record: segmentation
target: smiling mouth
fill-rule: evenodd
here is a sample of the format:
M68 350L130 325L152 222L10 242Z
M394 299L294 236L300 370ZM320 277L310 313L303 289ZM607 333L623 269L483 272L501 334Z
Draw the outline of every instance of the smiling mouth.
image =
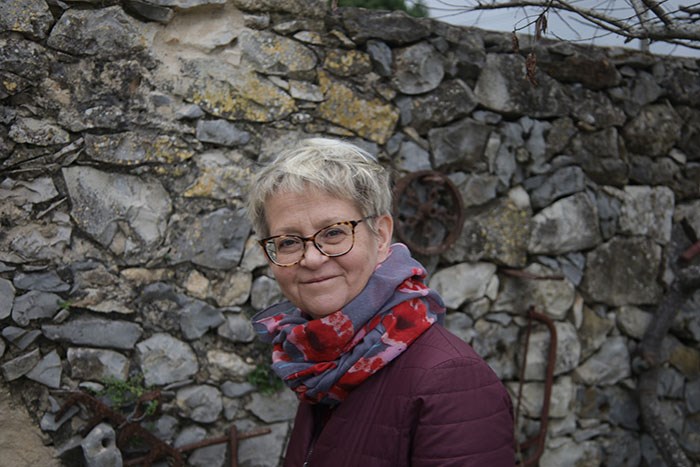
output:
M315 284L327 281L333 278L333 276L329 276L327 277L323 277L311 279L303 282L305 284Z

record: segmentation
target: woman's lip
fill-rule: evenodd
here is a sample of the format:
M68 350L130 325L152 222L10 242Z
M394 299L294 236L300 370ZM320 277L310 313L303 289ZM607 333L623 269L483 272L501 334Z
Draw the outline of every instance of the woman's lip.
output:
M323 282L331 279L335 276L323 276L325 277L311 278L313 279L304 280L303 283L306 284L313 284Z

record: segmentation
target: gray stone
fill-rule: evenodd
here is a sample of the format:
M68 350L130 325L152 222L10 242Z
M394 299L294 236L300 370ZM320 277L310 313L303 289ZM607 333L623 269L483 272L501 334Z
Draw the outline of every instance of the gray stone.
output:
M579 365L581 354L581 345L574 326L568 322L554 321L557 337L557 351L553 371L555 376L570 372ZM549 347L551 341L549 330L539 327L534 329L530 337L527 356L527 364L524 374L525 380L544 381L547 368Z
M539 461L539 467L555 467L579 465L582 466L593 466L600 465L602 455L601 450L594 441L586 441L578 443L568 438L564 438L562 444L554 448L545 449Z
M66 355L71 371L71 378L82 380L105 381L112 378L122 381L127 381L130 364L128 359L121 353L109 350L103 349L82 348L70 347L67 351Z
M627 147L631 152L652 157L659 157L667 154L680 138L682 121L679 116L671 106L663 104L654 104L643 108L639 114L624 126L622 133Z
M589 249L601 243L596 205L592 197L585 193L578 193L571 196L557 201L539 212L532 218L532 231L528 248L529 253L555 255L569 252Z
M563 319L574 304L575 296L575 289L572 284L565 280L558 280L556 272L539 264L533 263L524 269L524 272L537 276L541 276L544 280L529 280L524 278L512 277L504 275L500 276L501 287L498 297L493 305L493 311L505 311L515 314L523 314L526 310L525 302L534 306L540 311L555 319Z
M177 448L190 444L195 443L201 441L206 437L207 433L205 429L199 426L192 425L184 428L182 430L177 436L173 442L173 446Z
M21 326L27 326L31 321L48 318L52 318L61 307L63 300L60 296L51 293L36 291L31 291L20 296L16 297L12 311L12 318L14 322Z
M432 128L439 127L466 116L478 105L473 92L461 79L442 81L434 91L412 98L410 107L411 115L410 125L420 134L425 134Z
M392 78L393 82L402 93L410 95L415 95L425 93L434 90L441 82L444 75L444 66L442 60L436 50L429 44L425 42L419 42L408 47L395 50L393 60L393 67L395 71Z
M447 329L467 343L471 343L473 339L476 335L476 331L474 329L474 321L471 316L466 313L460 312L451 312L446 314L444 324Z
M242 440L239 445L239 459L240 465L247 465L263 467L276 467L279 463L279 459L289 432L289 426L288 422L270 424L266 427L271 429L270 433L262 436L258 436ZM254 426L249 425L244 427L238 428L243 430L254 428Z
M49 53L43 46L33 41L11 35L7 37L0 38L0 68L16 77L20 77L20 81L24 79L31 81L35 81L40 80L47 76L49 71ZM3 118L3 124L9 124L14 118L14 114L12 119L8 118L7 116ZM8 2L4 2L2 6L8 6ZM11 7L17 8L16 4Z
M64 130L51 122L32 118L18 118L10 128L8 134L11 139L18 143L23 143L40 146L50 146L69 143L70 139L70 135Z
M428 137L432 151L435 169L446 166L456 166L468 172L485 168L486 162L484 155L487 143L492 130L490 126L483 124L471 119L465 119L441 128L433 128L428 133Z
M176 7L184 10L197 7L208 6L213 6L225 4L225 0L149 0L152 4L163 7Z
M576 104L574 104L573 116L589 129L600 129L614 126L621 127L626 121L626 117L624 111L614 106L610 99L604 93L598 92L594 92L587 90L583 90L580 96L575 97Z
M2 278L0 278L0 320L7 318L11 314L15 297L15 290L12 282Z
M131 349L141 336L142 328L138 324L125 321L96 318L78 318L59 325L42 325L41 329L45 337L51 340L64 341L73 344L104 348Z
M588 297L594 301L616 306L649 304L657 302L662 292L660 284L656 281L661 260L661 248L652 240L641 238L628 238L616 237L611 240L599 246L587 253L586 260L587 266L581 288Z
M203 423L211 423L217 420L223 408L223 403L220 391L215 387L208 385L199 385L182 388L176 393L176 403L183 416L191 419L196 422Z
M685 392L684 397L686 404L689 413L694 414L700 412L700 377L694 380L689 382L685 385Z
M223 208L213 212L195 217L191 217L186 215L174 216L169 227L170 242L172 246L170 254L173 262L178 263L189 261L195 264L215 269L228 269L237 265L241 259L251 227L243 212Z
M456 262L488 260L511 267L523 267L526 261L527 243L530 235L529 214L527 210L522 209L509 199L499 199L491 203L486 204L477 211L466 217L461 234L453 246L442 255L446 259L451 262Z
M64 13L53 28L47 42L50 47L77 56L93 56L105 58L127 57L143 53L145 46L148 42L142 31L142 26L134 19L117 6L98 9L70 9Z
M221 390L224 396L231 398L237 398L255 390L255 386L249 383L239 383L232 381L227 381L221 385Z
M245 193L248 189L248 185L253 166L252 161L236 151L229 152L212 150L197 155L195 159L199 173L197 179L184 191L184 196L191 198L209 198L221 200L234 200L243 199Z
M156 179L149 180L134 176L109 173L88 167L71 167L63 169L63 173L69 193L72 205L71 215L82 229L102 245L109 248L114 253L130 261L139 262L156 253L155 248L162 242L166 229L167 220L172 209L169 194Z
M537 48L537 65L558 81L579 83L587 88L596 90L616 86L620 83L622 77L617 69L616 64L601 50L591 47L578 46L570 42L554 42L546 48Z
M140 365L144 375L144 381L147 386L158 385L164 385L184 380L196 374L199 370L199 365L195 354L189 345L165 333L157 333L136 345Z
M618 130L613 127L594 132L578 133L572 138L569 148L575 160L592 180L602 185L622 185L627 182L628 168L620 153Z
M251 290L251 305L257 310L261 310L284 299L284 297L279 286L275 280L269 277L263 275L254 280Z
M227 456L228 449L227 444L220 444L199 448L193 451L187 458L188 465L195 467L224 467Z
M551 388L549 412L549 416L553 418L565 418L571 411L574 400L575 388L571 377L567 376L561 376L554 381ZM545 384L540 382L529 382L523 384L522 391L521 407L523 415L533 418L537 418L542 414ZM513 382L508 385L511 394L518 394L518 389L519 383Z
M163 415L152 422L152 432L160 439L171 444L176 434L178 426L178 420L176 417L169 415Z
M468 175L462 172L457 172L450 175L450 178L459 190L461 194L464 207L479 206L495 199L497 195L498 178L492 175L484 174L473 174Z
M400 143L400 148L397 155L393 159L393 163L395 168L401 171L410 172L415 172L421 170L431 170L430 153L415 142L407 140Z
M23 180L15 180L7 178L0 182L0 200L7 200L19 206L30 203L34 204L48 201L54 198L59 194L52 179L48 177L41 177L27 181Z
M538 176L533 179L525 181L524 186L529 192L533 209L540 209L563 197L585 190L585 175L581 168L575 167L564 167L547 176ZM528 188L532 185L532 189Z
M225 322L219 326L217 332L220 336L233 342L239 342L243 343L247 342L251 342L255 339L256 335L251 322L248 318L241 314L232 314L228 313L225 318Z
M115 134L85 134L85 151L92 160L126 166L131 166L149 163L174 163L181 162L191 159L194 153L180 137L158 134L147 131L128 131Z
M244 145L249 142L251 137L249 132L238 128L236 125L225 120L200 120L197 124L197 131L196 135L199 141L217 144L225 146L237 146Z
M211 379L215 381L219 381L227 379L242 380L246 378L248 374L254 370L256 367L248 363L235 353L228 351L211 350L207 352L206 357Z
M604 465L620 467L635 467L641 465L641 449L639 439L627 431L614 428L608 436L601 439L601 443L603 450L603 461Z
M674 209L674 193L666 187L625 186L624 191L625 196L622 201L619 220L620 233L632 236L646 236L661 244L665 244L670 241L671 235L672 218Z
M50 10L48 6L44 0L8 0L0 4L0 31L8 31L26 34L35 39L44 39L53 24L54 20Z
M361 43L371 39L381 40L391 44L399 45L416 43L416 42L430 35L430 29L426 24L417 22L403 11L394 11L390 12L350 8L346 8L340 11L342 24L349 33L352 40Z
M37 330L29 330L13 326L7 326L2 329L2 336L9 342L21 350L24 350L32 344L41 335L41 331Z
M274 394L266 395L256 393L252 395L251 401L244 407L266 423L271 423L292 420L295 416L298 404L298 400L294 392L286 388Z
M35 349L31 351L7 361L0 365L5 381L13 381L27 374L39 363L41 356L39 349Z
M238 39L243 59L249 62L253 69L267 74L296 76L296 74L314 69L318 61L312 50L296 41L268 32L260 31L252 32L243 30Z
M122 454L116 444L116 434L113 428L107 423L100 423L92 429L88 435L82 440L81 445L86 463L86 467L120 467L123 465Z
M290 94L293 98L305 100L311 102L321 102L325 99L319 86L309 82L294 80L290 80L289 87Z
M586 359L601 347L615 327L615 321L605 316L600 316L589 307L584 306L582 312L582 320L578 332L581 344L581 358Z
M56 271L47 271L49 272L31 273L19 273L14 276L13 281L14 285L19 289L46 292L65 292L70 289L70 285L62 280Z
M577 381L590 385L612 385L625 378L631 375L630 357L625 338L621 336L613 336L604 342L599 351L592 356L580 366L574 370L574 375Z
M65 252L71 240L72 229L66 225L30 223L5 230L4 237L0 237L0 259L10 262L20 263L32 260L43 260L64 258Z
M635 339L641 340L650 324L653 322L653 314L642 310L640 308L633 306L626 305L618 308L615 315L618 328L626 335Z
M387 77L391 76L392 72L392 66L393 58L392 49L384 42L376 40L368 40L366 46L367 52L370 56L374 69L380 76Z
M475 322L474 327L475 334L471 344L478 354L485 358L487 362L501 379L506 380L515 378L518 374L515 362L517 358L517 347L519 336L519 327L513 324L506 326L491 322L484 319L480 319Z
M53 350L42 358L25 376L29 379L40 383L54 389L59 388L60 386L62 370L61 360L57 352Z
M328 9L325 1L321 0L289 0L285 1L271 0L232 0L233 5L242 10L248 12L262 12L269 13L274 12L290 14L295 17L306 18L321 18L326 14Z
M236 67L221 61L209 58L185 60L184 70L185 76L191 78L184 92L185 96L209 114L231 120L246 120L254 122L268 122L283 119L297 109L294 99L268 79L253 71Z
M430 279L429 286L438 292L441 296L446 306L452 309L458 309L465 301L474 301L483 297L486 293L487 288L496 272L496 266L490 263L461 263L450 267L442 269L434 274Z
M659 397L677 399L684 399L685 378L683 374L671 367L659 367L657 393ZM688 405L694 404L689 399L685 399Z
M179 311L180 318L179 323L184 337L188 340L193 340L201 337L209 330L217 327L224 322L224 317L222 312L202 301L194 299L190 299L184 296L178 296L178 304L182 307Z
M540 84L534 88L526 78L525 61L522 56L513 54L495 54L489 53L486 58L486 62L477 82L474 91L480 104L488 109L501 113L520 115L528 115L534 118L542 118L562 116L567 115L570 104L570 99L560 84L552 79L539 69L535 75Z
M144 0L128 0L123 4L126 11L136 16L166 24L172 20L175 14L171 8L163 7L154 4Z

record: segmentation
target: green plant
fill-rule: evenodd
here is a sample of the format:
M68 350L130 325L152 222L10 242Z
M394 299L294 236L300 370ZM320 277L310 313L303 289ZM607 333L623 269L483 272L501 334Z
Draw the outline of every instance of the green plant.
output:
M150 389L144 386L143 375L136 375L125 381L114 377L107 377L102 381L105 385L103 390L98 393L98 395L108 398L114 408L124 408L136 404L140 397ZM144 406L143 417L152 415L156 412L158 405L158 400L154 399L147 402Z
M258 364L255 369L248 374L247 378L248 382L257 387L262 394L269 395L274 393L282 389L284 385L281 379L274 373L269 365L263 364Z

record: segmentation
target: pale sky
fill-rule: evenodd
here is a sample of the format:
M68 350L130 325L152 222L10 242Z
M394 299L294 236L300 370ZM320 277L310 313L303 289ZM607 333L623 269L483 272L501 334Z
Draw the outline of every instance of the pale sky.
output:
M514 9L477 12L466 12L461 11L460 5L474 4L477 0L423 0L424 4L429 8L431 17L453 24L472 26L487 30L505 31L511 32L515 26L525 25L529 22L523 9ZM545 37L553 39L561 38L570 41L603 46L620 46L639 50L639 42L635 40L626 44L623 38L589 26L569 13L563 13L565 20L558 17L553 11L548 18L548 29ZM627 2L623 0L572 0L571 3L597 9L604 10L610 16L626 17L630 15L630 9ZM669 44L661 43L652 43L650 49L653 54L670 54L683 56L700 57L700 50L679 46L675 47ZM693 0L666 0L663 5L669 12L680 5L698 4ZM534 27L529 30L522 30L523 33L534 33ZM535 14L541 10L530 9Z

